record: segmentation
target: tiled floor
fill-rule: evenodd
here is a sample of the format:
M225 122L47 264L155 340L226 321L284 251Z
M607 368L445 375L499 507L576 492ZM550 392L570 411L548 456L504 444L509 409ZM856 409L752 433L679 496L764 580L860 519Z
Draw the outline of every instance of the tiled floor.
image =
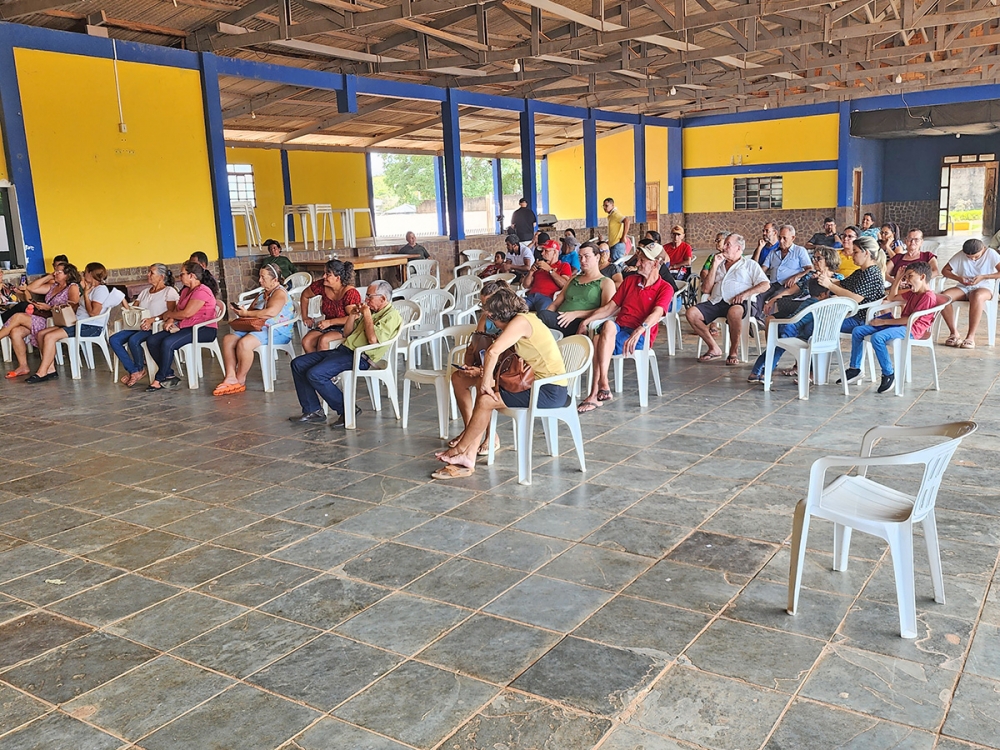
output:
M916 386L903 399L856 388L848 399L834 387L814 388L809 402L799 402L787 378L769 396L744 384L747 368L696 364L690 339L678 358L660 357L666 392L642 412L628 377L624 396L584 419L588 472L581 475L567 437L559 459L536 455L534 484L518 486L511 449L469 479L443 484L429 481L437 448L432 393L420 391L408 431L389 418L363 414L357 433L285 422L296 409L286 373L275 391L214 400L208 388L151 395L114 386L105 370L41 387L4 382L0 391L7 460L0 465L0 746L3 750L137 748L352 750L416 748L671 750L678 748L962 748L1000 745L1000 492L1000 395L996 352L940 349L942 392L922 390L929 377L925 353L916 354ZM981 424L950 466L938 501L948 604L933 604L923 550L917 552L920 638L899 639L892 571L882 544L857 534L848 573L830 572L831 527L814 522L799 616L784 614L791 513L816 456L855 450L864 428L881 423L913 424L971 418Z

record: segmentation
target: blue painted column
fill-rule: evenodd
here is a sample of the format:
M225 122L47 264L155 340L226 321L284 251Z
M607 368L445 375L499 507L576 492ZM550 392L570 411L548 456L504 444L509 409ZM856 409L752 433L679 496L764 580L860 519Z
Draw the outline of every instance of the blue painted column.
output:
M496 234L500 235L504 233L505 225L504 219L500 218L503 214L503 193L502 170L502 164L500 158L495 158L491 160L492 172L494 204L495 226L495 230Z
M12 33L19 26L0 23L0 115L5 143L9 178L15 187L19 222L24 243L26 272L30 274L40 274L45 272L39 223L22 110L21 100L14 59Z
M592 118L583 119L584 182L585 196L585 220L587 227L592 229L598 227L598 196L597 189L596 120Z
M370 211L370 223L371 235L374 243L376 235L375 211L374 190L372 174L371 153L365 152L366 170L367 194L368 204Z
M536 169L535 158L536 150L535 127L535 103L531 100L525 100L525 108L520 114L520 142L521 152L523 196L532 212L538 212L538 188L536 180Z
M839 107L839 122L838 155L837 166L838 170L837 207L853 207L853 172L850 154L850 113L851 101L841 101Z
M549 164L547 156L543 156L541 162L541 213L549 213Z
M283 195L284 204L289 205L293 204L291 180L288 153L286 149L280 149L280 159L282 175ZM285 218L289 242L295 242L295 217L291 215Z
M438 234L441 236L447 236L448 232L447 207L445 195L445 168L443 156L435 156L433 159L436 209L438 225Z
M201 65L201 75L210 172L212 180L216 225L217 240L220 252L220 258L232 258L236 256L236 243L229 196L226 156L217 59L213 54L199 53Z
M644 117L640 117L640 123L633 126L634 154L634 179L635 201L634 217L636 224L647 222L646 201L646 145Z
M684 212L683 199L683 184L682 180L683 160L683 132L681 127L667 127L667 138L668 212L672 214L680 214Z
M442 117L446 194L449 224L449 236L451 240L457 241L465 238L463 188L460 128L458 104L451 89L448 89L442 105Z

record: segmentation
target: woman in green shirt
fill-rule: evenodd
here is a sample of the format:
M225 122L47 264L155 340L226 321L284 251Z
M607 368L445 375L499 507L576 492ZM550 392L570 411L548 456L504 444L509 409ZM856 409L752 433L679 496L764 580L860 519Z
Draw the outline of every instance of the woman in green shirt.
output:
M581 270L557 295L549 307L538 314L539 318L548 328L559 331L564 335L573 335L577 333L579 322L593 311L608 303L614 295L616 290L615 283L601 272L597 252L593 245L586 243L579 248L579 255Z

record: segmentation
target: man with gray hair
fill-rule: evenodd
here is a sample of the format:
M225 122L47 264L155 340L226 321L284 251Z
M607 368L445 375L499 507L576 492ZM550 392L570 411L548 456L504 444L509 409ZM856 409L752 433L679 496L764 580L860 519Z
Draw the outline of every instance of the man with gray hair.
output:
M387 281L379 280L368 286L365 300L356 312L348 316L344 326L344 339L339 348L305 354L292 359L291 366L296 393L302 408L302 414L288 419L293 423L324 423L327 418L322 410L319 398L323 399L339 415L333 426L343 426L345 422L343 393L332 381L340 373L353 368L355 351L358 347L389 341L397 335L402 325L402 318L391 303L392 287ZM367 369L385 357L389 349L389 344L361 354L360 369Z
M778 234L778 246L761 265L767 274L771 283L769 290L758 299L757 316L763 318L763 307L770 299L786 289L793 289L800 278L812 270L810 255L804 247L795 244L796 229L788 223L780 227Z
M767 291L769 283L760 266L749 257L744 257L745 241L739 234L731 233L725 239L721 252L715 256L701 291L708 296L708 300L687 309L686 316L694 331L708 345L708 351L698 359L702 362L708 362L722 357L722 351L709 330L708 325L717 318L726 317L730 333L730 347L726 365L739 365L738 349L744 317L752 296Z

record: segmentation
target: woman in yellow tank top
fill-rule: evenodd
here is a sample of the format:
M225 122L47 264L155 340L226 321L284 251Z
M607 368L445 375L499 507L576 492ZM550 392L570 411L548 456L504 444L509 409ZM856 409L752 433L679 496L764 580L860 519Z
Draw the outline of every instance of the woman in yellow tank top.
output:
M501 288L483 302L483 309L487 316L502 332L485 353L482 375L474 408L465 429L453 447L435 455L447 465L432 475L436 479L450 479L469 476L474 472L476 456L489 424L493 411L507 407L528 408L531 392L510 393L496 386L495 371L501 354L513 346L517 354L531 366L537 379L565 374L565 366L560 352L550 330L533 314L529 314L526 303L509 288ZM569 398L566 380L540 386L537 408L557 408L565 405Z

